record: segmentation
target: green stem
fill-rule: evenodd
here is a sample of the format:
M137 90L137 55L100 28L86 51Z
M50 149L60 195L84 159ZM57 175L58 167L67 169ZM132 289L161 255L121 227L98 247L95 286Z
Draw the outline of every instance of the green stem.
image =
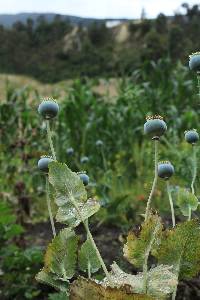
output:
M178 264L176 268L177 278L177 282L179 278L180 267L180 264L182 255L181 253ZM176 298L177 291L178 285L179 284L177 284L173 292L172 296L172 300L175 300Z
M47 134L48 139L52 155L54 160L56 160L56 156L52 140L52 134L50 128L49 120L46 120Z
M54 237L56 236L56 232L54 223L51 207L50 200L49 185L48 178L46 175L46 191L47 205L50 219L52 230L53 235Z
M177 288L177 284L173 292L172 296L172 300L175 300L176 298Z
M89 259L88 261L88 277L90 280L91 276L91 265ZM87 219L84 221L86 222L88 227L89 227L89 220ZM87 235L87 239L89 239L88 234Z
M152 247L153 244L155 240L156 236L157 233L160 227L160 223L158 222L156 225L152 235L152 237L150 241L149 245L146 250L144 259L143 268L143 289L144 293L146 293L147 295L148 287L148 260Z
M88 263L88 279L91 279L91 265L89 260Z
M196 160L197 160L196 156L196 152L195 145L191 146L193 147L193 172L191 186L192 193L195 194L194 185L196 179L197 173L197 164Z
M154 178L150 194L149 193L149 197L147 203L145 215L145 221L147 220L149 215L151 203L152 197L155 191L156 186L158 178L158 172L157 168L158 162L158 140L154 140L155 145L154 143L155 148L154 153L154 164L155 162L154 170L155 168L154 173Z
M104 152L104 150L101 145L101 151L103 162L104 168L106 172L107 169L107 164Z
M105 274L107 278L110 283L111 285L112 283L112 282L108 271L104 262L98 249L91 233L89 229L88 222L88 221L83 219L81 212L79 208L74 199L73 195L70 194L70 200L73 205L75 208L85 228L87 235L87 236L90 240L92 244L100 263Z
M148 269L148 256L145 255L145 258L143 266L143 290L146 295L147 293L148 277L148 273L147 275Z
M191 217L192 211L190 205L189 207L188 210L189 208L188 221L192 220L191 219Z
M198 82L197 86L198 90L198 95L200 99L200 72L197 72L197 82Z
M176 224L175 221L175 216L173 202L172 198L169 184L168 180L166 181L167 191L168 195L171 209L172 222L173 228L174 228Z

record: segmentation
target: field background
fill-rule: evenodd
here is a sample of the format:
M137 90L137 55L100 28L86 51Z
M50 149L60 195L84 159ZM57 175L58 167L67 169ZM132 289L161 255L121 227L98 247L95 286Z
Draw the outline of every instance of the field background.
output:
M196 76L188 69L188 55L199 50L200 18L200 10L198 5L190 7L184 4L184 13L169 17L162 14L155 19L149 20L142 16L141 20L123 21L117 26L107 27L107 20L100 21L90 20L83 24L56 16L51 21L43 16L36 19L20 20L8 26L0 26L0 115L0 244L0 298L4 300L43 299L64 299L62 294L58 295L54 290L36 283L34 276L42 266L43 254L46 245L51 239L50 225L48 220L45 195L45 180L37 168L37 162L41 155L50 154L44 123L36 111L42 97L55 97L60 107L59 116L52 123L54 144L59 161L65 162L74 171L86 171L90 178L88 194L101 202L101 209L90 221L92 230L106 263L110 263L114 260L131 272L135 272L122 257L122 248L127 232L132 228L136 229L143 218L146 202L153 178L153 152L151 140L142 133L146 115L157 114L163 115L169 129L160 142L159 160L171 160L175 168L175 175L170 182L172 193L179 186L190 188L192 166L191 153L192 149L184 140L184 131L190 129L199 129L200 99L198 93ZM153 208L160 212L167 227L170 221L170 211L164 183L159 181L153 201ZM197 277L194 281L180 283L177 299L200 299L200 283ZM184 220L175 202L177 220ZM199 176L197 176L196 191L199 196ZM74 148L74 155L67 154L67 149ZM85 156L89 158L87 164L80 163ZM100 148L96 142L100 140L104 143ZM79 231L83 236L83 230L80 225ZM196 217L200 215L199 208L196 213Z

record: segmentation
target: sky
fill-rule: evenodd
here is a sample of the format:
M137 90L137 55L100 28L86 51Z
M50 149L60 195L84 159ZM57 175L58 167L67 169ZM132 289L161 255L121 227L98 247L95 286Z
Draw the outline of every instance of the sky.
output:
M146 13L146 17L150 18L157 16L161 11L167 15L172 15L180 7L183 2L186 2L191 5L198 3L200 1L186 0L119 0L5 0L7 1L1 0L0 9L0 14L6 13L11 14L22 12L53 12L55 13L72 15L84 17L107 18L140 18L142 9L144 8Z

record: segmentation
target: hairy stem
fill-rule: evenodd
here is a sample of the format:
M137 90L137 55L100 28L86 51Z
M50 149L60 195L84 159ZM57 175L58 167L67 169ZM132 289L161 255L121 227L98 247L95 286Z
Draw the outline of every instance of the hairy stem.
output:
M54 223L51 207L50 200L49 185L48 178L46 175L46 193L47 205L50 219L52 231L54 237L56 236L56 232Z
M49 120L46 120L47 134L48 139L52 155L54 160L56 160L56 155L53 144L52 139L52 134L50 128Z
M177 287L178 286L176 286L173 292L172 296L172 300L175 300L176 299Z
M143 266L143 289L144 293L147 293L148 277L148 273L147 275L148 269L148 257L149 256L145 255L145 258Z
M190 205L188 209L189 209L188 217L188 221L192 220L191 219L192 211Z
M172 198L169 184L168 180L166 181L167 191L168 195L170 204L171 211L172 221L173 228L174 228L176 224L175 221L175 216L173 202Z
M156 186L158 178L158 172L157 168L158 162L158 140L154 140L154 144L155 148L154 153L154 162L155 164L154 169L155 167L154 174L154 178L150 194L149 193L149 197L147 203L145 215L145 221L147 220L149 215L151 203L152 197L155 191Z
M182 254L181 253L179 260L179 261L176 267L177 278L177 282L178 281L180 269L180 265L181 259ZM175 300L176 298L177 290L178 286L178 282L173 292L172 296L172 300Z
M196 150L195 145L191 146L193 147L193 162L192 160L193 168L192 176L191 189L193 194L195 194L194 185L196 179L197 173L197 163L196 159L197 161L196 154Z
M104 262L98 249L91 233L88 224L88 220L84 220L82 216L81 212L77 204L76 203L72 194L70 194L70 200L71 202L75 208L85 228L87 235L87 236L90 240L92 244L100 263L105 274L107 278L110 283L111 285L112 283L112 282L108 271Z
M88 279L91 279L91 265L89 260L88 263Z
M91 276L91 265L89 259L88 262L88 269L87 267L88 273L88 277L90 280ZM88 227L89 227L89 221L87 218L85 221ZM89 239L88 234L87 235L87 239Z
M157 223L153 232L151 240L148 247L147 248L146 253L145 251L145 256L143 266L143 289L144 293L146 293L147 295L148 285L148 260L152 247L153 244L155 240L156 236L157 233L160 227L159 223Z

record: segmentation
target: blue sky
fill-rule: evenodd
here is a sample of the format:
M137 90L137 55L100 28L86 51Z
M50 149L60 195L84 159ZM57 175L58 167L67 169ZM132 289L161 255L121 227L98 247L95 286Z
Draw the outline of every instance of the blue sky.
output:
M191 0L186 1L174 0L1 0L0 9L0 13L7 13L30 12L54 12L56 13L73 15L85 17L91 17L102 18L109 17L116 18L121 17L132 18L136 18L140 17L142 8L144 8L146 12L147 17L154 17L160 12L170 15L171 14L178 9L183 2L187 2L191 5L199 2Z

